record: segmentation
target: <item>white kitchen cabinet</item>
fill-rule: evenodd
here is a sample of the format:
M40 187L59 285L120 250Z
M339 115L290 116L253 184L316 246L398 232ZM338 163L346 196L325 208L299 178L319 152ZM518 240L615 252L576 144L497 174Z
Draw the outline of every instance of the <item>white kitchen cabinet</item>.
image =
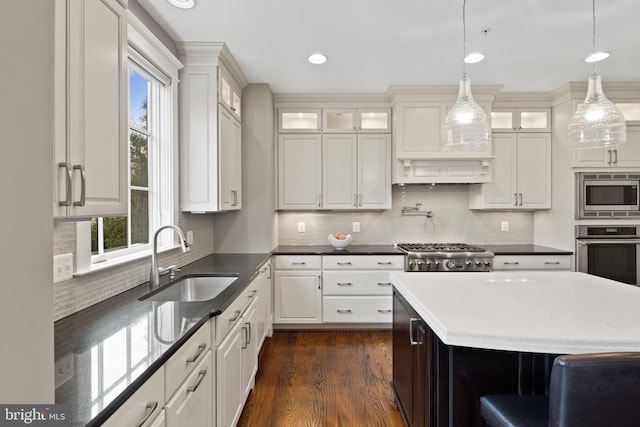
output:
M491 124L493 132L551 132L551 109L543 107L531 107L529 108L494 108L491 112Z
M240 100L242 88L246 85L246 81L235 61L224 43L177 43L179 55L184 67L180 72L180 106L181 210L196 213L236 210L241 208L241 141Z
M404 270L404 257L400 255L333 255L323 257L323 323L390 323L392 319L392 286L389 279L389 273L394 270Z
M278 110L278 129L279 133L319 133L321 130L322 113L320 108L282 108Z
M259 337L257 335L258 330L257 325L258 321L257 316L257 307L260 303L258 295L243 316L243 323L242 330L244 337L243 354L242 352L243 362L242 382L244 386L244 398L246 399L255 384L255 378L258 368Z
M323 209L344 210L367 209L391 209L391 175L390 166L391 144L390 135L364 134L360 135L350 134L331 134L323 136L322 152L323 182Z
M325 133L365 133L369 132L378 133L385 133L391 131L391 113L390 109L377 109L373 108L369 109L352 108L344 109L334 109L328 108L322 110L323 123L322 130Z
M495 271L514 270L571 270L571 255L496 255L493 260L493 268Z
M269 262L259 270L258 276L253 280L257 283L258 293L258 302L256 308L256 329L255 334L257 342L257 351L259 352L267 336L272 336L272 324L273 320L272 309L272 296L271 273L271 263Z
M202 361L207 353L211 348L211 324L207 322L199 328L191 338L176 351L164 365L165 373L165 391L167 398L171 397L181 384L183 384L188 375L192 373L197 365Z
M163 409L165 401L165 382L164 369L160 368L123 404L101 426L108 427L134 426L149 427L161 426L165 424L159 424L163 418Z
M127 215L128 181L127 95L128 87L127 56L127 25L125 8L117 0L75 1L56 0L54 62L55 95L53 189L54 196L53 215L59 218L89 218L94 216Z
M212 424L212 383L210 377L212 371L211 350L208 349L201 361L196 365L191 373L185 380L165 406L166 427L181 427L185 426L196 427L210 427Z
M493 178L491 183L471 186L469 192L470 208L491 210L546 209L551 208L551 135L543 133L506 133L493 135L493 148L495 157L493 161L492 172Z
M278 136L278 209L287 209L291 210L304 209L320 209L322 204L322 146L321 135L305 134L283 134Z
M573 150L573 167L580 168L635 168L640 167L640 127L627 125L627 139L626 143L608 148L580 149Z
M274 323L313 324L322 322L322 301L321 256L275 256L276 262L274 277Z

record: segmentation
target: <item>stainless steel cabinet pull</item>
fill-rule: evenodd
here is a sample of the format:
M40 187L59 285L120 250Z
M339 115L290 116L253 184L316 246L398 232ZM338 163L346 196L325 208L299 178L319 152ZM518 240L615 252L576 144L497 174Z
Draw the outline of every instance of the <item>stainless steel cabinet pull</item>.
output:
M551 261L545 261L544 264L547 265L558 265L561 263L558 261L553 262Z
M379 265L391 265L394 263L392 262L382 262L380 261L376 263Z
M505 262L502 264L507 265L519 265L519 262L517 261L513 261L515 262Z
M81 188L80 201L75 201L73 202L73 206L85 206L86 196L86 179L84 167L84 166L80 164L78 165L73 165L73 170L79 170L81 179Z
M340 286L352 286L354 285L350 282L338 282L337 285Z
M350 309L338 309L336 310L338 313L345 314L352 313L352 310Z
M291 262L291 265L306 265L306 262L302 261L304 262Z
M59 168L65 168L65 200L59 202L59 206L71 206L72 200L72 173L70 168L70 164L66 162L62 162L58 164Z
M136 427L140 427L144 425L144 424L151 416L158 406L158 401L153 401L155 402L148 402L146 406L145 412L142 419L139 424L136 425Z
M392 283L388 282L377 282L377 285L380 286L392 286Z
M523 202L523 197L522 193L519 193L519 206L522 206Z
M617 164L618 162L618 154L617 149L615 149L613 150L614 156L613 164Z
M353 197L353 206L356 207L358 206L358 194L355 194L354 192Z
M236 310L234 313L234 317L230 318L229 319L230 322L234 322L235 321L239 318L241 314L241 310Z
M337 262L337 265L352 265L352 263L350 262Z
M231 190L232 195L233 197L233 201L231 205L233 206L237 206L238 204L238 194L237 190Z
M517 193L514 193L514 206L518 206L518 202Z
M360 194L358 196L358 207L361 207L362 205L362 200L363 196L364 195Z
M607 150L608 158L607 164L611 165L612 163L612 150L608 149L610 150Z
M242 328L244 335L244 341L241 348L245 350L248 346L248 330L245 322L245 326L242 327Z
M246 322L248 323L245 323L248 329L247 338L247 344L250 344L252 340L252 326L250 322Z
M318 207L321 207L322 203L322 195L320 192L318 195Z
M390 309L378 309L377 311L380 313L389 313L393 311Z
M319 274L317 277L317 283L318 289L321 289L321 277Z
M207 373L206 369L199 371L199 376L195 384L194 385L187 388L187 393L194 392L195 392L202 382L205 377Z
M419 342L414 340L413 333L414 328L413 326L414 322L421 320L417 318L410 318L409 328L410 342L411 345L417 345L420 343Z
M258 291L256 290L252 290L252 291L248 296L249 299L254 298L256 295Z
M206 348L206 344L205 343L201 343L198 347L196 354L186 359L186 363L192 363L196 361L205 349Z

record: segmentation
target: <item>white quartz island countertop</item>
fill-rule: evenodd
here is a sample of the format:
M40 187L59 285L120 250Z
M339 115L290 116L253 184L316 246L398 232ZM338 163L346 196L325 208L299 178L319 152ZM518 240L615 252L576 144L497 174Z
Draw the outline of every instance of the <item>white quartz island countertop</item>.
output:
M525 352L565 354L624 351L640 351L640 287L624 284L583 273L567 272L505 272L482 273L391 272L390 279L396 289L412 306L443 343L448 345Z

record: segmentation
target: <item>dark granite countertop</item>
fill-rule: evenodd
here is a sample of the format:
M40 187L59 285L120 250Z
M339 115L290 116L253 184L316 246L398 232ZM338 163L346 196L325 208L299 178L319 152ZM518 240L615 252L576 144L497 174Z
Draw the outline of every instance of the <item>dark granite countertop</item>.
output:
M387 245L353 245L343 249L337 249L330 245L314 245L308 246L288 245L276 247L273 252L274 255L402 255L403 253L395 248L392 244Z
M254 278L259 268L272 254L213 254L182 267L181 276L196 274L229 273L238 274L238 279L213 300L202 302L163 302L141 301L137 299L149 292L148 284L144 284L55 322L55 361L70 367L70 373L55 390L56 403L67 404L67 418L71 426L100 425L182 345L211 317L219 314L226 309ZM161 286L167 286L168 278L162 277Z
M573 252L553 248L530 244L507 244L503 245L477 245L497 255L572 255Z

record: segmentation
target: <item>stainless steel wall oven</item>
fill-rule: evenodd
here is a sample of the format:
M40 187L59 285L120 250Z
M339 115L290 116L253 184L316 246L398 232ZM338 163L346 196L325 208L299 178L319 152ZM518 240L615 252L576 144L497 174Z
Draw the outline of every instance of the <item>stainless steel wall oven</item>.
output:
M640 285L640 242L639 227L616 225L609 226L591 225L576 225L576 259L577 271L583 272L637 286Z

